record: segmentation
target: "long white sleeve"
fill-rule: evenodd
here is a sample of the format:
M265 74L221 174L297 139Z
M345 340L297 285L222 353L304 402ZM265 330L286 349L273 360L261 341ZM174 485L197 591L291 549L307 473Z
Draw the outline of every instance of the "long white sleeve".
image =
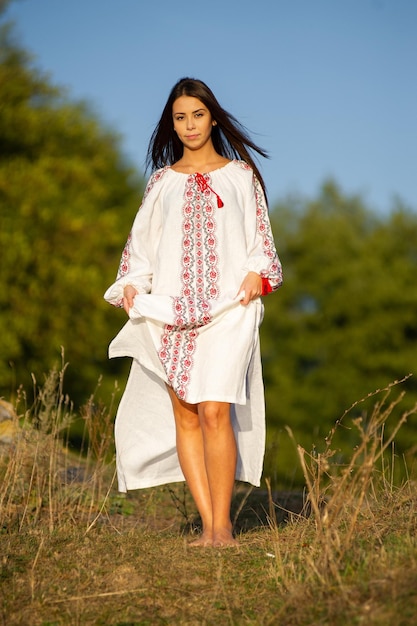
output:
M246 272L252 271L258 273L269 286L264 292L275 291L282 283L282 267L276 251L275 245L268 213L266 199L258 179L253 175L252 189L246 195L247 199L245 207L245 217L248 257L245 267Z
M163 171L159 170L150 177L144 194L142 203L135 218L133 225L122 254L115 282L105 292L104 299L114 306L122 306L123 300L123 290L126 285L132 285L141 295L151 292L154 263L154 251L157 247L161 228L161 221L158 200L159 187L158 183L162 176Z

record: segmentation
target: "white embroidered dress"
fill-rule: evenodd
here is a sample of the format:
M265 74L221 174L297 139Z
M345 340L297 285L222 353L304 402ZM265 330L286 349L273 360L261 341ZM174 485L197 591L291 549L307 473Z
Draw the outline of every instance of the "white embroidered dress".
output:
M168 166L157 171L151 176L121 259L117 280L105 293L105 300L116 306L122 306L123 288L130 283L138 290L128 321L109 346L109 357L129 356L133 358L131 372L116 415L115 434L118 481L120 491L142 488L184 480L176 454L174 418L166 384L171 385L179 397L190 403L208 400L229 402L238 450L236 479L260 485L265 443L264 397L259 345L259 327L264 312L260 297L243 307L238 289L247 273L253 270L261 275L268 291L277 289L282 281L281 266L275 249L263 191L251 168L245 162L234 160L222 167L204 175L178 173Z

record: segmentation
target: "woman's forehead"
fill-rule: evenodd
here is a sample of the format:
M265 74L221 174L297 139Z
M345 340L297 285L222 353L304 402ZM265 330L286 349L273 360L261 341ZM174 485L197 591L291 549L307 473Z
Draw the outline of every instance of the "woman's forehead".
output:
M198 98L191 96L185 96L181 96L174 101L172 109L174 113L183 113L194 112L200 109L206 109L207 107Z

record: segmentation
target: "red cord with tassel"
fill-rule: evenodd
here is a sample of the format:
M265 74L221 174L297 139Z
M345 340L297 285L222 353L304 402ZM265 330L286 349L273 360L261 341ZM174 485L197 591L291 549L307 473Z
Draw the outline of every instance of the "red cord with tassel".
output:
M221 208L225 205L220 197L212 188L207 182L203 175L199 173L196 173L195 176L197 183L198 186L201 192L203 192L208 189L216 196L217 200L217 208Z

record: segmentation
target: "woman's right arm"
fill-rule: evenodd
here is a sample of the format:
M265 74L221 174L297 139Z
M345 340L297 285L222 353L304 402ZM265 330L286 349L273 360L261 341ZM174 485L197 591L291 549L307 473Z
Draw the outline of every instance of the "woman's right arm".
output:
M155 173L149 181L141 206L137 214L122 254L116 280L105 292L104 299L114 306L124 307L127 312L132 305L134 296L139 293L150 293L152 285L153 265L154 255L160 230L158 203L159 191L153 180Z

